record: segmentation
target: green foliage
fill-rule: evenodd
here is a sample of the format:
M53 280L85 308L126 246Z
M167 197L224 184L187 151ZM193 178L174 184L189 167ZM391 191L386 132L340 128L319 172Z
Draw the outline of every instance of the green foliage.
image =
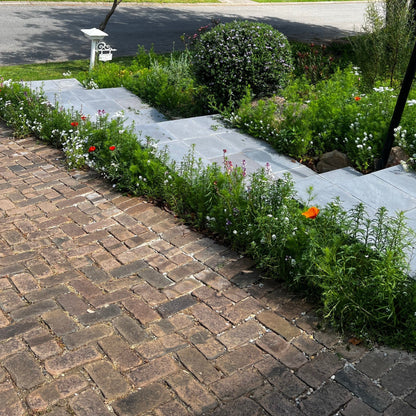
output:
M363 85L370 89L374 87L377 81L389 80L389 87L395 87L400 85L407 67L414 42L414 25L412 13L405 1L401 0L386 0L379 2L370 2L367 8L364 28L364 35L352 38L352 43L355 54L355 61L361 70Z
M292 61L290 47L286 37L269 25L245 21L237 21L230 23L218 25L200 36L193 45L193 58L194 70L198 81L207 86L219 103L227 103L231 100L237 102L244 94L248 85L255 95L270 95L280 90L286 85L292 69Z
M274 181L268 167L247 177L245 161L235 167L229 159L225 148L222 167L215 164L205 167L191 153L178 165L172 164L164 151L160 151L149 139L147 146L141 146L130 128L124 127L122 118L109 119L102 111L95 122L79 114L59 110L44 102L19 84L6 85L2 83L0 91L0 116L15 128L19 137L32 133L57 146L63 146L69 162L75 167L89 166L113 183L117 189L138 195L144 195L168 205L193 225L207 229L233 247L251 255L261 269L270 275L285 281L293 287L315 298L325 318L339 329L358 336L414 349L416 345L416 281L408 277L407 253L412 245L413 235L405 224L403 213L391 218L382 207L373 219L369 218L361 205L347 213L336 201L308 216L298 201L290 176Z
M191 116L200 115L206 112L206 103L204 99L205 88L196 83L191 73L190 62L190 58L189 53L185 52L177 56L172 54L169 60L163 64L156 60L150 60L150 67L143 67L142 64L134 71L129 76L124 78L123 82L124 86L136 94L168 116L172 117L183 116Z
M334 56L328 53L328 49L325 44L317 45L310 43L307 47L304 43L302 48L298 48L295 54L295 70L294 72L296 76L305 76L310 82L315 83L323 79L327 79L336 69Z

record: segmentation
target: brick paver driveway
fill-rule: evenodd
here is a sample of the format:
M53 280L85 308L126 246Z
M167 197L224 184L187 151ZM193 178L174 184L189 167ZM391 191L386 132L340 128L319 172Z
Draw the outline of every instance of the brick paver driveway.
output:
M262 280L248 260L184 226L169 213L141 199L122 196L91 172L67 172L60 152L32 139L13 141L9 130L0 126L0 416L46 414L50 416L167 415L333 415L416 415L416 355L385 348L376 348L371 351L359 346L346 347L334 333L316 331L317 322L310 305L286 292L276 282Z

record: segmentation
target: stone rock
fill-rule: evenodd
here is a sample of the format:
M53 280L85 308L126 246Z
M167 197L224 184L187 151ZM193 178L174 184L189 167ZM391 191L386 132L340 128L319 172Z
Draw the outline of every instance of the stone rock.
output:
M394 146L391 150L387 163L387 167L395 166L396 165L400 164L401 161L406 161L409 159L409 155L400 147L398 146Z
M318 173L322 173L342 168L349 166L349 162L347 156L343 153L337 150L333 150L333 151L325 153L321 156L317 165L317 169Z

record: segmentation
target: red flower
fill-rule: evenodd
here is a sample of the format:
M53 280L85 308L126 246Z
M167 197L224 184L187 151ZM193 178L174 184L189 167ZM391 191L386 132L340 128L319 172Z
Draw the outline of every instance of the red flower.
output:
M312 206L314 207L311 207L306 211L301 214L307 218L315 219L317 216L320 210L316 207Z
M87 118L87 116L83 115L81 117L82 122L83 120L84 122Z
M90 146L90 147L88 151L90 152L94 152L96 149L96 147L94 146Z
M117 148L113 145L109 147L110 152L111 151L113 151Z
M355 101L357 101L361 100L361 97L360 96L356 96L354 97Z
M72 123L71 121L71 126L75 127L79 125L79 123L75 121L73 121Z

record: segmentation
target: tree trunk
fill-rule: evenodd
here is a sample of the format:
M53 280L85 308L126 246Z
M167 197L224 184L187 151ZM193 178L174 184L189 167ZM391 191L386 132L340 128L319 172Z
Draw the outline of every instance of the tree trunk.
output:
M101 24L99 25L99 29L103 31L104 31L109 20L113 14L117 7L122 1L123 0L113 0L113 4L112 7Z

